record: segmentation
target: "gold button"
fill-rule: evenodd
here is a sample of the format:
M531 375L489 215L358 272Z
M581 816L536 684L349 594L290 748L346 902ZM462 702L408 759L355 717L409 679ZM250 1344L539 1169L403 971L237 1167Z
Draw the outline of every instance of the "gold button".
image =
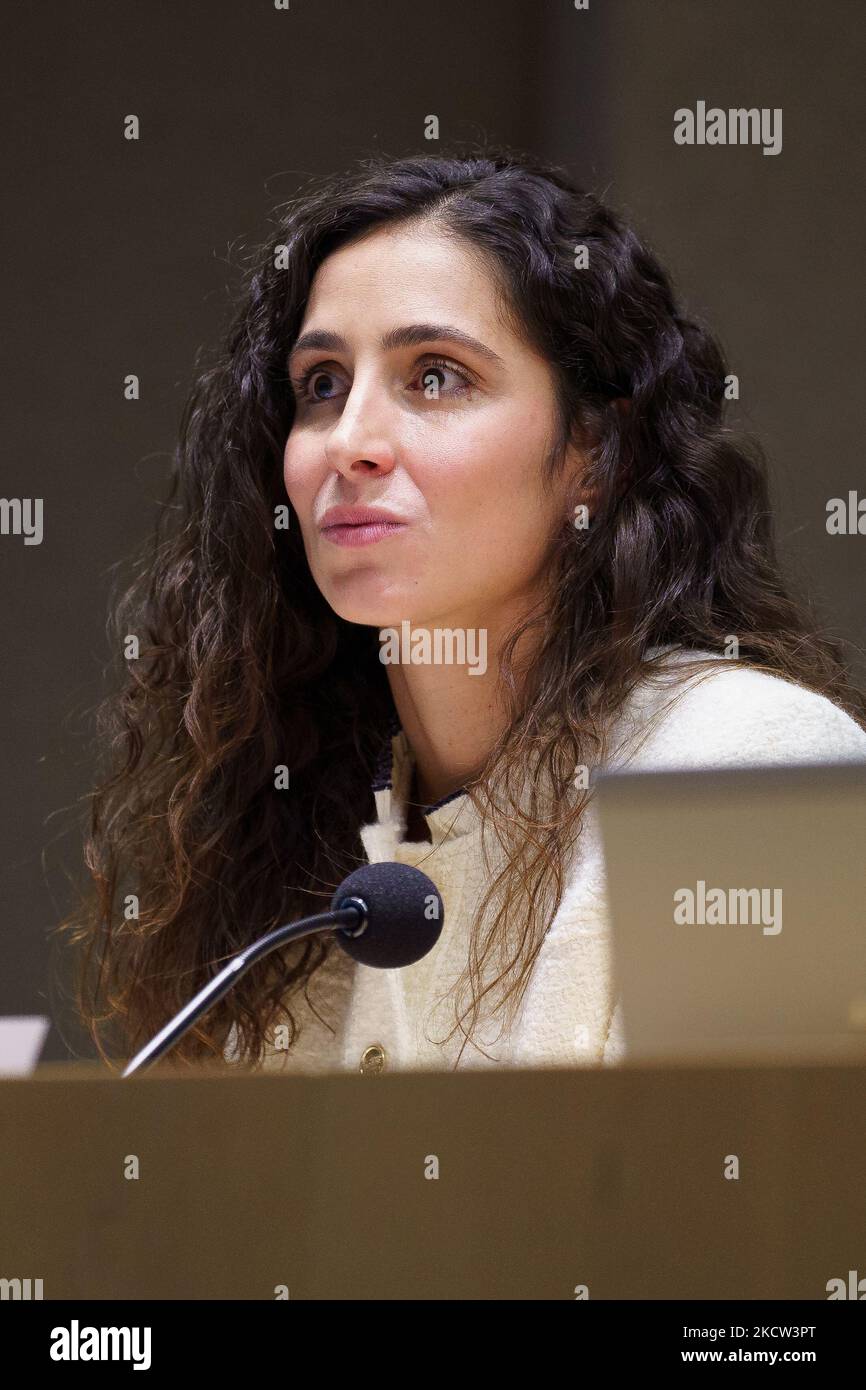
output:
M361 1056L360 1071L364 1073L377 1073L385 1070L386 1060L386 1051L380 1044L376 1043L367 1047Z

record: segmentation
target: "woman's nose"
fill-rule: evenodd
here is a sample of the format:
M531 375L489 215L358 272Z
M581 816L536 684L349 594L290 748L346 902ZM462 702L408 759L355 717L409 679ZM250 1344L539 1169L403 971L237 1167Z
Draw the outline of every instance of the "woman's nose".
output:
M325 446L325 454L331 466L343 472L356 469L360 465L368 471L372 468L387 470L394 466L395 458L394 432L396 425L393 412L382 387L370 382L359 383L357 377L347 397L339 418L329 433Z

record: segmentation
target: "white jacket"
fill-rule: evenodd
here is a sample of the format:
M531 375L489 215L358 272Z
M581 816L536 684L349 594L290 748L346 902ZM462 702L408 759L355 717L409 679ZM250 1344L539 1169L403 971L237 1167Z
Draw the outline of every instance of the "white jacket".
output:
M302 1029L293 1048L269 1047L264 1067L295 1072L452 1069L463 1038L459 1031L445 1048L437 1043L454 1024L453 985L467 964L471 916L486 887L478 814L466 793L456 792L425 814L433 842L406 842L404 805L412 773L411 755L402 730L391 739L392 768L375 791L376 819L360 831L368 862L395 861L420 867L436 883L444 903L444 926L439 941L428 955L408 968L385 970L356 964L338 947L313 977L308 991L314 1009L296 992L288 1005ZM866 733L830 700L773 675L731 666L720 656L711 674L678 672L676 656L669 677L637 686L616 724L608 766L650 770L866 760ZM494 1043L502 1018L483 1019L479 1030L465 1047L458 1067L588 1065L617 1062L624 1054L621 1013L612 976L608 902L596 809L590 801L568 870L562 901L542 945L511 1033ZM225 1057L234 1061L233 1033Z

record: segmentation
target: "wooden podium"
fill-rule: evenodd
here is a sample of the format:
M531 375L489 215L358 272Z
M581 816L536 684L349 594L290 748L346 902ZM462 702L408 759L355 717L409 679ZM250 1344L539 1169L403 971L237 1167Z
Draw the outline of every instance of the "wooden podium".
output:
M862 1062L800 1064L720 1064L360 1075L291 1076L214 1067L153 1071L123 1080L96 1064L42 1066L32 1078L0 1080L0 1279L42 1280L43 1299L458 1299L573 1300L584 1286L590 1299L828 1299L827 1281L866 1275L866 1067Z

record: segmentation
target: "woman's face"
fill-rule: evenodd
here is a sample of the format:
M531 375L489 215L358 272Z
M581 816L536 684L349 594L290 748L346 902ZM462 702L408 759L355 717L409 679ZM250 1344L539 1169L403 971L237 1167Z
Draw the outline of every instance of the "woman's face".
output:
M428 230L380 230L329 255L315 275L297 342L288 359L297 410L284 452L284 484L301 526L306 555L314 579L332 609L346 621L378 627L430 626L488 629L523 612L544 588L546 559L553 532L563 524L574 487L567 467L556 486L542 488L541 467L555 434L553 373L548 363L499 321L491 277L461 243ZM327 512L335 508L384 509L401 520L389 529L327 529Z

